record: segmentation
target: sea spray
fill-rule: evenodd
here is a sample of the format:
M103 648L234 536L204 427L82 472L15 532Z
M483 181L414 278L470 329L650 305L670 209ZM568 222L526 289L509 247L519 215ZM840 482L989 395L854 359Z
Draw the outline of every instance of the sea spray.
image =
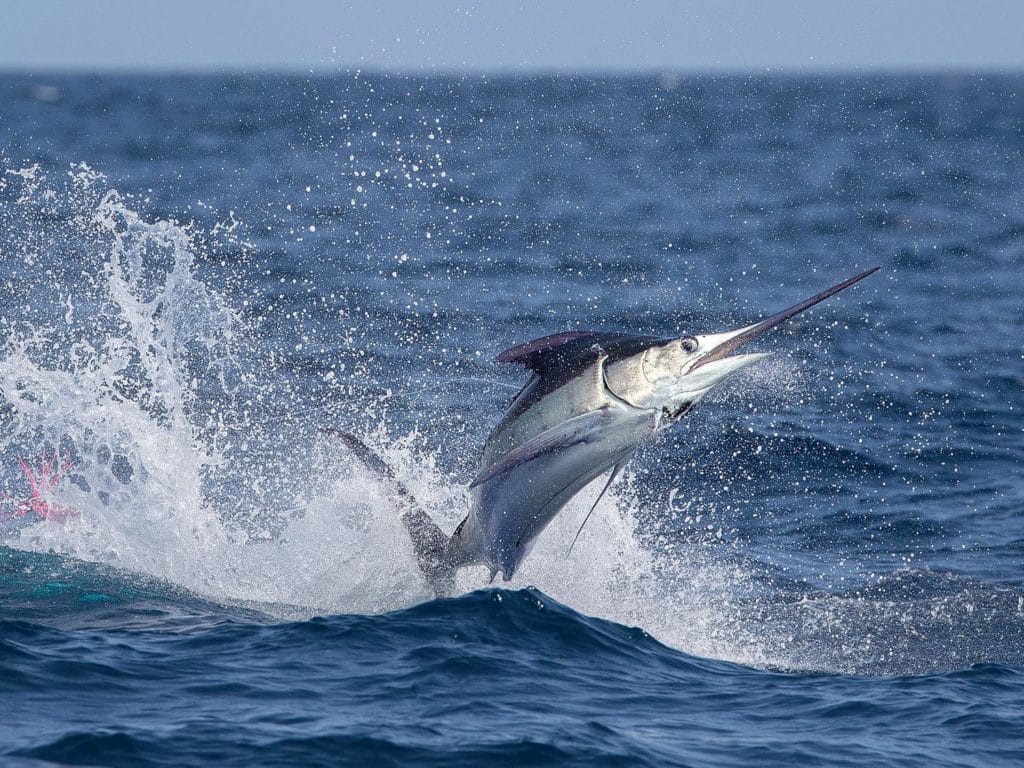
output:
M392 466L428 512L450 533L469 507L464 481L439 457L427 401L412 431L392 426L389 416L403 400L399 381L384 389L367 374L373 366L355 324L344 324L352 356L332 364L316 397L297 385L289 357L260 333L278 321L244 286L248 269L236 219L208 228L144 215L145 204L117 193L94 169L78 164L58 183L34 166L4 169L0 241L7 299L1 309L4 349L0 365L0 466L6 499L25 498L29 490L18 457L62 456L68 471L40 489L40 502L74 512L60 518L27 514L0 522L7 545L115 566L130 580L136 573L224 604L241 604L280 618L332 613L381 613L430 599L388 489L317 425L351 424ZM808 586L780 590L771 567L746 555L730 526L730 514L761 515L754 496L729 503L695 497L690 485L664 497L652 496L647 475L673 473L685 484L688 469L652 457L626 474L601 501L571 557L567 546L600 485L582 492L543 534L510 587L534 586L579 611L639 627L683 651L760 666L882 673L953 666L970 655L986 635L979 619L1016 595L988 594L969 583L942 584L923 599L887 600L891 584L933 584L928 573L885 577L839 594ZM751 428L723 428L711 417L698 417L679 427L686 439L714 454L737 440L733 453L686 459L724 488L743 467L736 451L757 459L766 439ZM799 393L805 372L783 356L720 395L753 411ZM457 586L466 592L489 584L484 568L460 572ZM930 657L915 654L914 636L929 637Z

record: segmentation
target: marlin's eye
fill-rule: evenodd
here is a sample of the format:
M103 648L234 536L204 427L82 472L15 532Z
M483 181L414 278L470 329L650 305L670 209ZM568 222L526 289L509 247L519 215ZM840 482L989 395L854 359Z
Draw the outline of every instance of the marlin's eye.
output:
M680 341L682 348L686 353L691 354L697 351L699 345L697 339L693 337L686 337Z

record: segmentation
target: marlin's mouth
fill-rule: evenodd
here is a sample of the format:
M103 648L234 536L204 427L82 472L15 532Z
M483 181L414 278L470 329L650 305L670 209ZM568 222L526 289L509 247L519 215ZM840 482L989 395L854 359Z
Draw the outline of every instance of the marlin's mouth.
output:
M759 322L724 334L716 334L718 342L702 357L697 360L690 369L690 373L705 365L727 358L742 345L756 338L802 312L862 280L880 269L876 266L837 284Z

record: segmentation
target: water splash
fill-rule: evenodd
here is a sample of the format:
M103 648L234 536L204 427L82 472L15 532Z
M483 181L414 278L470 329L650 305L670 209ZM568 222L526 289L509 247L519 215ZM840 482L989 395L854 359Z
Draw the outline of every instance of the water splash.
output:
M430 598L387 490L327 434L274 427L279 417L268 404L286 405L288 427L321 407L277 375L273 354L263 355L256 330L201 273L199 257L216 250L219 237L239 246L237 221L204 232L171 220L148 220L89 166L77 165L62 183L51 182L37 167L4 169L0 191L7 201L0 215L1 278L10 295L0 306L0 325L7 343L0 362L0 473L8 499L16 498L27 477L33 482L29 514L6 523L5 544L99 563L158 578L221 603L243 604L280 617L393 610ZM637 626L686 652L754 665L861 672L898 672L970 663L973 644L953 640L969 626L956 614L979 595L963 583L917 602L894 603L880 596L774 592L764 569L718 535L659 539L636 475L627 475L600 502L570 558L567 546L599 490L600 481L578 496L542 535L510 586L534 586L582 612ZM438 458L418 433L395 437L386 426L387 393L357 400L347 416L445 530L452 531L469 507L468 492L440 468ZM800 387L799 370L782 360L753 370L752 385L721 396L746 398L755 389L777 398ZM905 639L927 625L937 655L922 659ZM466 591L487 585L485 568L462 570L456 586ZM358 376L334 380L335 393L354 394ZM35 475L19 458L42 455L45 466Z

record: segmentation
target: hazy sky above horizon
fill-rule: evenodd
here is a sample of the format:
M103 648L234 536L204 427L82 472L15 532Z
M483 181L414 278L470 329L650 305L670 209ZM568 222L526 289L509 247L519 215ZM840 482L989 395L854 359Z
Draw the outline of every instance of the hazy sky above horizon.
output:
M818 71L934 69L1024 70L1024 3L1007 0L843 0L774 0L693 0L689 2L619 0L499 2L333 2L329 0L178 0L161 2L36 0L0 0L0 68L10 70L67 69L168 70L333 70L354 68L413 71L659 70L708 71Z

